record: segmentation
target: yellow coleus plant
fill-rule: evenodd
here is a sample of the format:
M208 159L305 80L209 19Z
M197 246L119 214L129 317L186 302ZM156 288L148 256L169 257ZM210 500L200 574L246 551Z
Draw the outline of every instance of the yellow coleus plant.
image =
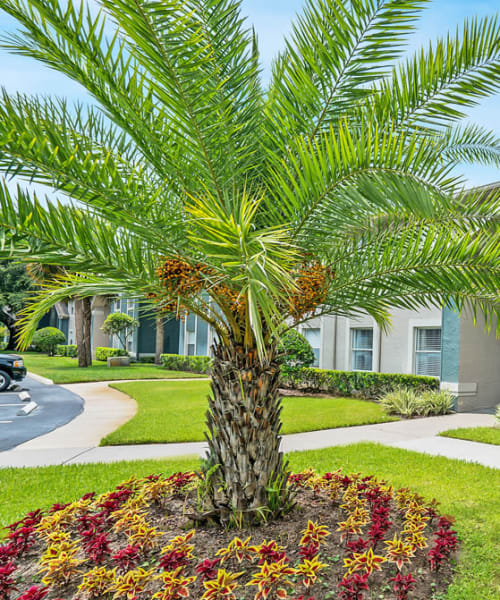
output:
M239 585L236 581L244 572L234 573L227 572L219 568L216 579L204 582L203 584L206 590L201 599L202 600L235 600L236 598L234 591Z
M302 531L302 537L300 541L300 545L303 546L311 544L321 545L322 544L326 544L325 538L331 534L328 530L328 527L324 525L320 525L316 522L312 522L311 520L308 520L307 528Z
M294 575L298 572L288 564L284 558L279 561L272 563L264 562L260 569L260 571L252 575L252 579L245 585L250 586L257 586L258 590L253 600L270 600L276 598L282 600L287 597L287 591L281 586L288 585L294 585L289 577Z
M134 570L129 571L123 575L118 576L111 585L107 588L106 593L112 593L113 600L124 598L128 600L133 600L137 595L143 591L148 583L151 579L154 573L154 569L146 571L144 568L139 568Z
M415 556L412 544L405 542L395 534L393 540L388 540L383 543L387 546L386 551L386 559L391 562L395 563L400 571L404 563L410 563L412 558Z
M348 569L348 575L358 571L362 571L370 574L375 570L381 570L382 563L386 562L386 557L375 555L371 547L369 550L363 553L354 553L352 558L348 558L344 559L344 567Z
M87 572L83 575L82 583L78 587L78 591L86 593L89 597L102 598L106 593L109 588L114 582L116 578L116 569L109 570L104 567L95 567L95 568Z
M176 570L164 572L155 578L157 579L161 579L163 583L162 589L153 595L152 598L156 600L175 600L190 597L189 586L196 580L196 576L191 576L187 577L183 575L183 567L178 567Z
M230 542L228 546L217 551L216 556L220 557L221 564L225 561L234 558L240 563L245 559L253 562L255 555L250 544L251 537L249 537L245 540L241 540L238 536Z
M296 569L296 573L302 577L302 582L305 587L308 588L315 583L318 579L320 571L324 570L328 565L320 562L317 555L310 560L304 559L304 561L298 565Z

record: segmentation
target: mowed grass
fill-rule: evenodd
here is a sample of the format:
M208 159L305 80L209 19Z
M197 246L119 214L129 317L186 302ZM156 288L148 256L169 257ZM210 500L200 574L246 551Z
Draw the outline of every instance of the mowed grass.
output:
M23 357L27 370L52 380L57 384L130 379L163 379L198 378L207 376L187 372L171 371L159 366L148 364L135 363L128 367L107 367L107 363L94 360L92 366L88 368L78 368L77 359L68 357L49 357L45 354L28 352L19 354Z
M416 453L369 443L312 451L291 453L288 457L291 469L295 472L312 465L319 473L342 467L345 472L360 472L365 475L372 474L387 480L397 487L409 487L429 499L437 498L442 513L454 515L461 543L461 549L456 577L447 595L447 600L497 600L500 596L500 572L498 559L498 549L500 542L500 471L474 464ZM39 507L46 508L55 502L73 501L88 491L104 492L132 475L142 476L152 473L164 472L169 474L173 472L194 469L199 465L197 457L176 459L35 468L18 468L0 469L0 527L20 518L28 511Z
M191 381L189 382L136 382L112 384L114 388L128 394L138 402L138 412L133 418L118 429L101 440L101 445L109 445L203 441L208 403L209 381ZM389 417L377 403L348 398L328 398L284 397L283 402L283 433L287 434L308 431L397 420L393 417Z
M496 445L500 445L500 427L475 427L471 428L461 428L448 430L439 434L444 437L454 438L478 442Z

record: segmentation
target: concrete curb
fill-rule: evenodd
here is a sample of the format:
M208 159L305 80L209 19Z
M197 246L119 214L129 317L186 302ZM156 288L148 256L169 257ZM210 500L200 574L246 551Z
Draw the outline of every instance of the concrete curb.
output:
M28 371L27 376L40 383L48 385L54 385L54 381L50 379L37 374L32 372Z

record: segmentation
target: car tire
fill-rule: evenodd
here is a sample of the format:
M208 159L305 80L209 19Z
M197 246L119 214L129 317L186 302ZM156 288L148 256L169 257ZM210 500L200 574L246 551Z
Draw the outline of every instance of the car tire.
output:
M11 382L11 378L9 374L4 371L0 370L0 392L4 391L6 389L10 386Z

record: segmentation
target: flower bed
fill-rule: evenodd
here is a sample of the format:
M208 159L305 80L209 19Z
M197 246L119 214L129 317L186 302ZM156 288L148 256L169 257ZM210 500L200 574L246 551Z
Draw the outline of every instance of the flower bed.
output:
M84 600L92 598L139 600L173 600L189 597L206 600L326 599L359 600L370 598L429 600L444 593L452 577L451 564L457 549L457 540L450 517L438 515L435 502L428 502L407 489L394 490L388 483L357 474L346 475L339 471L319 476L311 470L291 476L290 483L295 489L295 507L280 520L249 529L194 527L189 514L196 509L198 479L194 473L179 473L170 477L152 476L142 479L131 478L110 492L97 496L91 493L70 504L53 506L48 512L34 511L7 528L7 536L0 548L0 600Z

